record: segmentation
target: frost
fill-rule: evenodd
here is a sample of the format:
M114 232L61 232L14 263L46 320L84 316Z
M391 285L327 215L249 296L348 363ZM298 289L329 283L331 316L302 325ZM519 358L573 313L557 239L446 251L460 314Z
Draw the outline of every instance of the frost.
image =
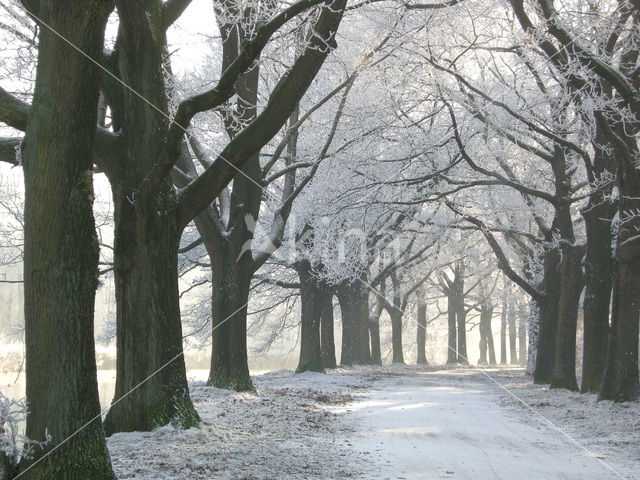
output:
M42 447L50 440L50 436L45 432L45 438L47 438L47 442L37 442L29 439L20 433L20 426L26 419L28 411L26 399L14 400L8 398L0 391L0 456L3 456L10 465L17 465L21 459L27 459L32 458L34 447Z

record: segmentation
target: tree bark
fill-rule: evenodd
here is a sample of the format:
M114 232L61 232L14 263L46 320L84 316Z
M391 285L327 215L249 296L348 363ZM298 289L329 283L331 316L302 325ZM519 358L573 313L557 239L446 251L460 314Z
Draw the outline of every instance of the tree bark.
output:
M561 276L561 290L559 302L558 323L555 342L554 363L551 382L551 388L565 388L571 390L578 390L575 369L577 316L580 296L583 286L582 262L583 250L582 246L566 245L562 247Z
M322 312L320 303L318 282L314 275L310 262L307 260L301 260L296 263L296 268L298 272L300 280L301 310L301 335L299 363L296 369L297 373L308 371L323 371L321 352L321 337L320 332L321 316Z
M248 363L246 330L247 326L247 308L250 286L253 270L244 262L249 262L251 253L247 252L237 261L241 251L240 242L221 239L215 251L209 250L209 256L212 261L212 345L211 366L207 384L220 388L242 391L249 391L254 389L249 372Z
M486 325L486 333L488 352L489 359L488 360L490 365L495 365L497 364L496 360L496 356L493 336L492 329L493 307L491 307L488 317Z
M167 91L162 73L166 43L160 9L151 9L147 3L116 1L120 18L114 71L133 91L105 77L105 93L111 107L114 129L123 131L124 154L115 165L107 165L105 171L111 183L114 201L114 270L117 310L117 366L114 402L105 419L105 432L110 434L122 431L149 430L174 420L186 428L197 425L200 419L190 400L182 347L182 329L180 316L177 269L177 251L182 228L175 189L169 178L161 178L154 187L148 184L150 174L160 164L166 164L169 153L159 138L166 138L170 127L168 119L154 110L150 116L148 105L141 108L139 94L163 112L168 112Z
M638 375L638 344L640 308L640 230L640 172L637 166L638 152L634 138L626 138L628 152L621 156L618 174L618 183L620 194L618 213L620 223L616 240L616 259L613 289L611 325L607 361L599 398L617 401L637 401L640 397L640 383Z
M503 298L502 303L501 319L500 338L500 364L505 365L507 364L507 346L506 342L507 322L507 310L508 306L507 303L506 298Z
M37 71L33 103L28 120L23 154L25 191L24 219L25 223L24 269L26 376L26 394L29 407L25 433L30 440L45 441L47 433L52 438L42 449L34 448L34 459L21 461L18 474L22 479L56 479L79 478L114 479L100 416L94 344L94 301L97 284L98 244L93 214L92 152L97 114L99 79L97 68L64 40L43 26L39 31ZM61 35L92 57L99 57L102 51L106 19L113 6L107 1L49 1L40 2L39 17Z
M333 289L327 285L321 284L322 291L320 295L321 313L321 361L323 368L335 369L337 365L335 349L334 330L333 295Z
M366 290L366 284L363 284L361 280L356 280L349 283L345 282L339 285L337 289L337 296L341 307L342 327L342 342L341 365L362 365L371 363L371 354L369 348L368 315L368 294Z
M404 364L404 360L402 340L402 325L403 317L402 313L395 308L394 307L390 313L392 332L392 363Z
M369 318L369 333L370 337L371 357L371 363L375 365L382 365L381 351L380 332L379 320L380 316L379 314L372 314Z
M457 326L457 359L458 363L465 364L469 364L466 345L466 313L464 301L464 263L460 262L455 266L455 278L454 285L455 297L454 295Z
M508 320L507 318L508 328L509 345L510 355L510 359L509 363L512 365L518 365L518 359L516 345L517 332L516 327L516 314L514 306L510 301L508 309Z
M585 223L587 242L585 268L584 326L581 393L599 391L605 367L607 354L607 344L609 336L609 319L611 296L613 260L611 252L612 237L611 232L611 220L615 212L614 205L604 198L604 191L590 197L589 203L582 213Z
M493 314L493 307L489 301L484 301L481 306L479 331L480 329L480 356L478 364L489 364L496 365L496 358L491 325Z
M447 301L448 333L448 340L447 363L450 364L456 363L458 358L457 347L457 327L454 294L451 288L447 291Z
M426 365L428 364L426 356L426 331L427 327L426 308L426 304L421 302L418 304L417 327L417 364L422 365Z
M529 303L529 311L527 325L527 335L528 339L527 344L527 351L526 374L534 376L537 358L537 349L539 333L540 313L541 308L538 302L532 299Z
M522 367L527 365L527 323L526 319L524 315L519 315L518 320L518 335L519 363Z
M539 307L539 318L537 344L534 378L534 383L539 384L547 384L551 383L553 365L554 361L554 343L556 335L560 287L560 273L559 269L560 261L560 254L558 249L550 249L544 253L543 268L544 273L543 284L545 295L543 301Z
M199 417L190 400L183 353L182 334L178 296L177 252L180 235L178 226L170 214L157 215L159 207L154 200L151 205L133 204L126 198L126 193L113 181L115 232L114 255L115 294L117 306L116 324L117 336L116 386L113 403L105 419L104 425L107 435L125 431L148 431L175 420L184 428L198 425ZM159 205L172 205L173 186L166 183L164 199Z

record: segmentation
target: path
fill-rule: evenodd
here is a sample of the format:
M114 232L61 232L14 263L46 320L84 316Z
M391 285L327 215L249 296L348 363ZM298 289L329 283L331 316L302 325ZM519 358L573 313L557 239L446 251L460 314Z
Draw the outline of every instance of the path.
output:
M360 434L350 442L359 453L367 452L372 461L370 479L443 479L447 478L480 480L501 479L570 480L574 479L587 480L619 478L597 460L572 445L556 431L542 424L532 414L508 410L500 406L501 401L497 386L473 370L441 370L443 371L406 375L381 376L373 383L373 388L368 397L348 407L361 425Z

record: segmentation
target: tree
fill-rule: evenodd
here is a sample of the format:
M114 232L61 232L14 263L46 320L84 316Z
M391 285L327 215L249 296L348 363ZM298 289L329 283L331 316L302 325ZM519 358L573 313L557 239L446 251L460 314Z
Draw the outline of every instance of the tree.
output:
M109 1L82 1L64 2L51 0L38 2L24 2L25 7L40 23L36 84L31 108L2 91L5 102L1 118L5 123L26 133L22 151L25 185L25 233L24 267L27 398L29 405L26 432L27 438L46 443L33 459L22 462L18 473L22 479L89 477L99 479L114 479L100 417L93 333L94 300L97 283L98 249L93 213L92 153L96 129L99 77L98 68L85 57L97 58L102 50L106 20L113 6Z
M627 2L618 2L606 15L612 28L604 31L604 36L594 28L590 37L584 37L585 24L581 16L557 10L551 1L540 0L533 3L540 13L540 27L545 34L537 43L544 55L566 78L572 90L578 94L577 101L597 122L597 138L606 139L610 152L615 152L619 195L618 216L624 227L617 229L610 331L607 361L600 393L601 398L624 400L636 399L640 390L638 375L638 308L637 299L640 274L631 266L640 255L640 249L634 239L638 230L637 199L640 182L637 167L632 160L639 152L636 137L639 111L638 106L639 92L637 76L633 74L638 53L636 38L638 19L637 7ZM511 0L512 9L525 32L532 33L537 27L528 15L523 0ZM605 322L602 318L603 305L609 301L602 297L595 305L601 305L585 323L585 329L595 326L597 332L603 332ZM602 345L586 334L591 363L603 358ZM597 390L597 379L592 378L602 369L601 364L588 364L586 390ZM598 98L595 109L591 101ZM591 226L590 231L595 233L598 229ZM587 304L593 306L591 298Z

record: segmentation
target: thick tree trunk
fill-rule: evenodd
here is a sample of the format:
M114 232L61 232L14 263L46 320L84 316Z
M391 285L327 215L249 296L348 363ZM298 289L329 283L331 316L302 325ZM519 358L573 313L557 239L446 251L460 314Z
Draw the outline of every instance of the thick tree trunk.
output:
M512 365L517 365L518 361L516 343L517 334L516 325L516 314L515 309L513 303L510 303L508 310L508 317L507 321L508 325L509 349L510 351L510 359L509 363Z
M249 391L254 389L249 372L248 363L246 330L247 326L247 309L252 271L242 260L237 260L240 247L237 242L228 242L223 240L216 254L209 253L212 263L212 343L211 366L207 384L220 388L242 391ZM242 258L250 256L248 251Z
M571 246L567 245L562 247L561 278L561 292L559 301L558 322L555 341L554 364L551 382L551 388L564 388L572 390L578 390L575 370L577 317L580 297L583 286L582 262L583 254L583 248L579 246Z
M640 274L637 266L640 259L640 249L635 248L635 265L625 259L618 264L614 280L612 308L612 321L607 362L599 395L599 399L619 401L637 401L640 397L640 384L638 376L638 319L640 312Z
M392 330L392 363L404 364L404 360L402 340L402 327L403 317L402 312L395 308L394 308L390 314Z
M428 364L426 356L426 333L427 325L426 310L426 306L423 302L418 304L417 325L417 364L422 365L426 365Z
M324 284L320 297L321 311L321 362L323 367L332 369L337 366L335 349L334 330L333 297L333 290Z
M49 434L52 440L42 448L34 448L33 460L24 460L18 469L21 479L62 479L73 478L114 479L100 417L93 330L94 301L97 284L98 244L93 216L92 149L96 122L99 78L96 67L61 38L42 26L39 33L37 74L33 102L28 121L24 153L25 209L24 287L25 303L26 393L29 408L26 427L27 438L43 442ZM41 1L39 16L61 35L92 57L98 57L102 50L105 21L110 10L108 1Z
M448 340L447 363L449 364L456 363L458 358L457 343L457 329L454 295L450 288L447 294L447 303L448 311L447 309L448 323Z
M611 220L615 209L602 198L598 197L589 203L583 214L585 221L587 240L585 271L584 326L584 330L581 391L585 393L599 391L605 367L607 354L607 344L609 336L609 317L612 282L613 259L611 253Z
M362 364L371 364L371 357L369 346L368 315L368 295L366 291L366 287L360 280L356 280L350 283L343 283L337 287L337 296L341 307L342 327L342 343L341 364L345 365Z
M299 363L296 369L297 373L308 371L323 371L323 367L321 357L321 339L320 335L321 311L320 298L318 284L308 260L299 260L296 265L300 281L301 309L301 335Z
M178 296L177 253L180 231L168 211L158 216L159 208L172 204L173 186L167 182L161 200L152 201L151 205L133 204L125 197L128 190L113 186L115 229L114 262L115 291L117 306L117 365L115 394L112 406L107 415L104 424L107 435L124 431L148 431L175 420L185 429L198 424L199 418L190 400L183 354L182 333Z
M178 224L177 201L173 184L167 179L159 179L149 174L167 160L166 145L161 140L168 134L169 122L165 116L141 107L140 95L163 112L168 112L167 93L162 73L165 41L161 18L162 9L150 8L149 2L116 1L120 19L114 62L110 67L131 89L125 88L108 78L105 82L106 95L111 109L114 130L120 130L124 148L123 157L106 167L114 198L114 269L117 309L117 368L114 400L104 422L106 434L123 431L146 430L174 421L186 428L197 425L199 419L189 396L182 345L182 331L178 296L177 249L183 226Z
M640 383L638 375L638 345L640 305L640 214L640 171L635 160L638 154L634 139L628 139L629 148L634 154L622 159L618 177L620 195L619 212L620 223L618 230L612 304L611 328L606 366L599 398L620 401L637 401L640 397Z
M544 300L539 307L539 317L537 343L534 377L534 383L539 384L546 384L551 383L554 354L554 344L556 336L560 287L560 254L558 249L553 249L545 252L543 265L544 271L543 288L545 292Z

